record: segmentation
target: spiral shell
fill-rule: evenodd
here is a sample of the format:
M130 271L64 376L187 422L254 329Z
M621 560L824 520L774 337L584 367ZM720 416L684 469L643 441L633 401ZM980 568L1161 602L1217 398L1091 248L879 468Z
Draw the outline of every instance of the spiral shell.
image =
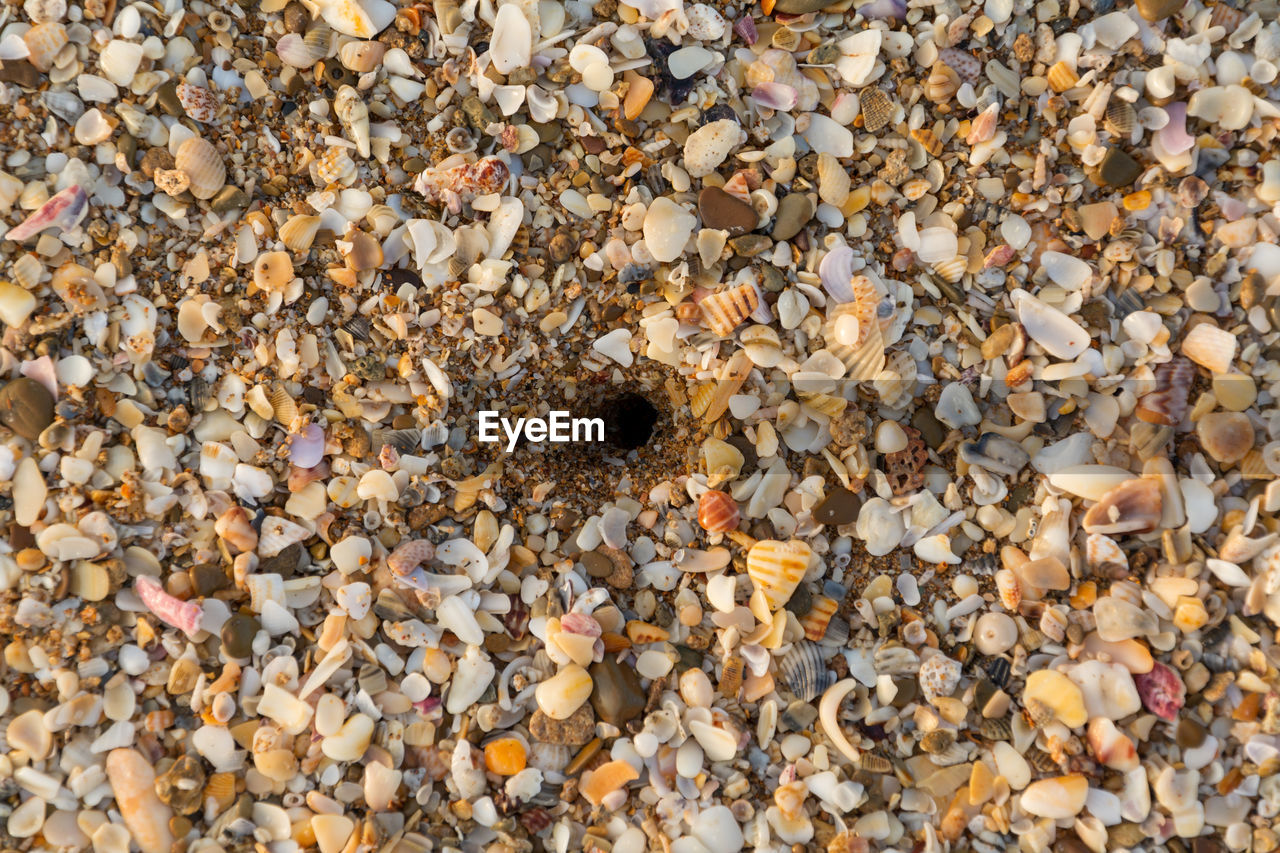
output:
M933 66L925 83L925 96L934 103L941 103L951 98L960 88L961 80L956 71L943 62L937 61Z
M811 554L809 546L802 539L785 542L773 540L762 540L753 545L747 556L747 570L757 590L762 591L770 610L776 610L786 604L806 572Z
M778 665L779 674L782 681L801 702L810 702L834 683L836 675L826 665L821 648L814 643L807 641L800 641L782 658Z
M723 533L737 528L740 517L739 507L732 497L724 492L712 489L704 493L699 500L697 516L699 524L708 532Z
M1050 87L1057 93L1062 93L1074 87L1078 81L1079 77L1071 66L1065 62L1059 61L1050 67L1046 75Z
M864 130L873 134L878 132L891 123L895 108L894 104L889 95L879 88L872 87L861 91L860 96L860 102L863 118Z
M39 72L47 72L51 69L58 54L68 42L68 36L65 27L57 21L34 25L22 37L28 51L28 60Z
M343 44L339 50L338 57L343 66L354 72L363 73L375 70L381 64L386 51L386 45L378 41L353 41Z
M1022 599L1021 585L1015 573L1011 570L1002 568L995 573L995 579L1000 600L1005 609L1011 612L1016 612Z
M222 159L216 148L204 138L192 137L182 143L177 152L175 159L175 167L187 175L190 182L189 191L198 199L211 199L225 184L226 170Z
M296 68L309 68L328 55L332 32L326 24L318 23L304 35L289 33L283 36L276 44L276 53L282 62Z
M728 336L739 325L752 314L759 304L759 295L754 284L748 282L739 286L720 291L705 298L699 304L704 323L712 333L718 336Z
M295 214L279 228L279 236L282 242L293 252L304 252L310 249L319 230L321 220L319 216L300 214Z

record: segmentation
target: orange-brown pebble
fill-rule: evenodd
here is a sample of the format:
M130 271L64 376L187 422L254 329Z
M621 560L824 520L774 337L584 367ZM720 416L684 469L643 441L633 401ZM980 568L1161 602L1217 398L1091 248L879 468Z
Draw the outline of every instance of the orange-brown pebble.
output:
M513 776L525 768L527 755L525 747L518 738L506 737L494 740L485 745L484 752L485 763L488 771L501 776Z
M703 494L699 501L698 510L698 522L708 532L724 533L737 528L740 518L740 513L736 502L727 493L717 490L709 490Z

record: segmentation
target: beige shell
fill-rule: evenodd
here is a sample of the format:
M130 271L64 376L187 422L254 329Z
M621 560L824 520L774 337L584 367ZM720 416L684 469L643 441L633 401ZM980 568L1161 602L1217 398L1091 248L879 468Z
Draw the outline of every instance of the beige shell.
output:
M1046 75L1047 81L1054 92L1061 93L1066 91L1075 86L1079 78L1074 69L1066 62L1060 61L1051 66Z
M741 388L752 368L752 363L744 350L737 350L720 370L715 381L710 383L709 396L706 402L706 408L702 415L703 420L709 423L719 419L728 408L730 398Z
M13 263L11 275L14 283L27 290L33 290L38 284L43 276L44 266L36 256L30 253L25 253Z
M828 418L835 418L843 414L848 405L849 401L845 398L827 394L807 394L801 393L801 397L807 408L819 413Z
M907 181L901 186L900 190L905 198L911 201L916 201L923 197L929 190L931 185L928 180L921 178L915 178Z
M707 382L700 385L696 386L690 395L690 409L692 414L696 417L701 418L705 414L709 407L715 392L715 382Z
M1016 612L1022 600L1021 584L1016 574L1011 569L1003 568L994 573L999 598L1005 609L1011 612Z
M914 390L918 373L916 362L909 352L902 350L889 355L884 368L874 380L873 386L880 397L881 403L889 409L901 408L914 397Z
M345 238L344 242L350 245L349 249L342 248L346 265L349 269L359 272L376 269L383 263L383 252L380 242L373 236L363 231L354 231Z
M883 334L878 323L868 317L864 310L865 303L864 299L862 305L858 302L850 302L828 309L827 321L822 330L827 344L826 348L846 366L846 376L856 381L873 381L885 367L886 358ZM835 327L838 320L844 315L852 315L859 321L858 344L847 346L837 341ZM862 277L855 277L855 291L857 288L857 279ZM873 307L870 317L875 316ZM870 290L874 295L874 286Z
M332 33L329 27L322 23L317 23L304 35L293 33L285 34L276 44L276 53L282 62L296 68L309 68L328 54Z
M1116 534L1121 533L1145 533L1154 530L1160 522L1163 502L1159 484L1155 479L1135 478L1121 483L1104 494L1099 501L1089 508L1082 520L1083 529L1088 533Z
M1106 565L1118 565L1128 570L1128 563L1127 556L1117 543L1111 538L1102 534L1095 533L1088 536L1086 542L1086 557L1087 563L1091 569L1097 569Z
M226 170L221 156L213 145L201 137L192 137L181 143L175 158L175 167L186 173L190 181L190 191L197 199L210 199L225 185Z
M949 99L957 92L961 84L961 80L956 71L941 61L937 61L933 66L925 84L925 96L934 103L940 103Z
M933 269L936 274L949 283L956 284L963 276L967 268L967 257L960 255L945 261L934 264Z
M759 295L752 283L746 283L734 288L720 291L705 298L699 304L705 325L717 336L727 336L759 306Z
M820 200L838 208L843 206L847 201L851 187L851 178L847 171L839 162L837 158L828 153L821 153L817 161L818 189Z
M891 122L895 109L894 104L886 92L878 88L872 87L861 91L860 96L860 103L864 124L864 130L872 134L876 133L885 127Z
M65 28L60 22L48 22L31 27L22 37L28 51L28 60L38 71L47 72L51 69L58 54L68 42L68 36Z
M1234 335L1209 323L1200 323L1191 330L1182 341L1181 353L1192 361L1216 374L1224 374L1229 372L1237 351L1238 341Z
M840 606L840 602L827 596L817 596L813 600L810 610L800 621L800 625L804 630L806 639L816 642L821 641L825 635L828 625Z
M799 48L802 38L802 34L786 27L782 27L775 31L771 39L771 43L772 47L790 52L794 52Z
M352 41L342 45L338 54L340 62L348 69L358 73L370 72L380 66L386 51L386 47L382 42L374 41Z
M304 252L310 249L319 230L320 224L320 216L297 214L288 219L279 229L279 237L292 252Z
M290 394L281 386L276 385L270 393L269 398L274 414L275 420L288 428L298 415L298 407Z
M1127 102L1114 98L1108 103L1105 114L1105 127L1111 135L1121 138L1128 138L1137 124L1137 115L1133 105Z
M774 540L763 540L756 543L749 551L747 557L747 570L757 590L762 592L771 612L781 608L790 598L807 570L811 552L809 546L803 540L792 540L785 542Z
M283 251L274 251L260 254L255 260L253 272L255 286L265 291L282 291L294 277L294 269L290 255Z

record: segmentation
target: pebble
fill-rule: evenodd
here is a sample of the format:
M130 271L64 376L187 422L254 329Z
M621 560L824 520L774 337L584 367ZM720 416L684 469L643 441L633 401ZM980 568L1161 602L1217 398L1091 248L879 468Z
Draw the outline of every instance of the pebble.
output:
M812 219L816 209L811 199L806 195L798 193L792 193L780 199L771 235L774 240L789 240L796 236Z
M54 421L54 398L47 388L35 380L25 377L20 377L10 381L0 388L0 422L24 438L34 440Z
M637 717L644 709L647 699L634 669L619 664L615 658L607 655L604 660L593 664L588 670L593 684L590 694L591 705L598 718L614 726L621 726Z
M700 192L698 199L698 211L703 227L728 231L731 236L744 234L754 229L759 219L753 208L749 205L717 187L707 187Z

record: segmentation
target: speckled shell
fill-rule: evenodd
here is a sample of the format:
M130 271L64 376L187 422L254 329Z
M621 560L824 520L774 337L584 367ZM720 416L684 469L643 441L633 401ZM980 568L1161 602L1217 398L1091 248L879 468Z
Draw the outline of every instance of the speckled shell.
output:
M705 298L699 304L704 323L712 333L718 336L727 336L759 306L759 296L754 285L749 282L736 287L720 291Z
M786 604L807 570L811 552L809 546L800 539L784 542L773 540L763 540L756 543L749 551L747 557L747 571L757 589L763 592L770 610L776 610Z
M298 214L293 216L282 225L279 230L279 237L290 250L296 252L304 252L310 249L318 232L320 224L320 217L306 214Z
M181 144L175 158L176 168L186 173L190 181L190 191L197 199L210 199L225 185L226 170L221 156L212 144L200 137L192 137Z
M1022 599L1021 585L1015 573L1008 569L1000 569L994 574L999 598L1005 609L1011 612L1016 612Z
M213 121L216 116L219 104L217 97L208 89L182 81L176 85L176 96L189 117L199 122L206 123Z
M735 656L731 656L724 662L718 684L718 691L722 696L730 699L735 698L742 685L745 668L745 662L743 658Z
M1046 76L1050 86L1056 93L1062 93L1074 87L1079 78L1075 71L1065 62L1059 61L1049 68Z
M860 96L860 101L865 131L873 134L879 132L891 122L895 109L894 104L886 92L878 88L872 87L861 91Z
M962 81L976 86L982 77L982 64L979 59L967 52L956 48L943 48L939 53L939 60L944 63L958 75Z
M813 599L810 611L799 621L807 639L816 642L821 641L826 634L829 623L840 606L840 602L826 596L818 596Z
M959 684L962 668L960 662L940 654L935 654L921 664L918 676L921 690L926 699L932 700L935 698L949 696Z
M47 72L52 68L56 56L68 42L68 38L65 27L60 22L48 22L31 27L22 37L29 53L28 60L38 71Z
M826 665L821 648L812 642L800 641L782 658L778 665L779 676L784 684L803 702L810 702L834 683L835 675Z
M354 41L343 44L338 53L340 62L347 68L358 73L364 73L376 69L381 63L386 51L386 47L382 42L374 41Z
M721 533L736 529L740 518L740 512L737 504L730 495L718 490L707 490L699 500L697 516L699 524L708 532Z

